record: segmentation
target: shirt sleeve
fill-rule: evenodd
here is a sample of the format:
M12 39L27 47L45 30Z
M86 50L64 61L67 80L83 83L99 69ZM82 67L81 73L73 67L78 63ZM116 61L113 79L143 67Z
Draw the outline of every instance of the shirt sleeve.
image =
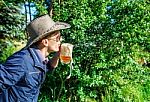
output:
M0 64L0 89L2 89L2 90L10 86L15 85L24 74L23 68L24 66L24 62L23 58L19 55L14 55L9 58L8 59L5 64Z

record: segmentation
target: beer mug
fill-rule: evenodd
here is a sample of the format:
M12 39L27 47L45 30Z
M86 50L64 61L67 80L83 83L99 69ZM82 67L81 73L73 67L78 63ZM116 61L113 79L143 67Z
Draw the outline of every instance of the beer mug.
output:
M62 63L67 64L71 62L72 58L73 45L68 43L63 43L62 45L61 43L60 54L60 59Z

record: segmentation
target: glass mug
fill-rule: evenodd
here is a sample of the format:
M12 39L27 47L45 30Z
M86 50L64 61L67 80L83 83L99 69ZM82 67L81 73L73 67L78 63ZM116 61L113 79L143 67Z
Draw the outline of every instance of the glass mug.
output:
M60 54L60 59L62 63L67 64L71 62L72 58L73 45L69 43L63 43L62 45L61 43Z

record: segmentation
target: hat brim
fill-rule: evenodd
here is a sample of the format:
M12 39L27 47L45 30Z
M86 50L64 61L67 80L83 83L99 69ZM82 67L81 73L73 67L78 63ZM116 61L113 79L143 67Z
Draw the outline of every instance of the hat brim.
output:
M62 22L55 22L55 23L52 27L47 30L48 31L35 38L30 38L27 43L25 47L26 48L30 47L30 46L43 38L49 35L51 35L52 32L60 30L66 29L71 27L70 24L69 24Z

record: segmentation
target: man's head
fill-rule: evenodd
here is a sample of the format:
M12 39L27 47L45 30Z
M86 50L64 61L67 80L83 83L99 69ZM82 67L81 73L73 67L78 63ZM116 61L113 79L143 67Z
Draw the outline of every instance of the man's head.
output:
M61 31L57 31L53 32L47 36L45 37L33 44L33 46L36 46L40 49L46 48L46 50L49 54L51 52L55 52L59 51L60 44L62 39L60 32Z
M58 39L57 36L60 37L60 32L59 32L60 30L70 28L70 25L66 23L62 22L55 22L51 19L49 15L45 15L40 17L39 17L33 20L33 21L29 23L26 29L27 29L27 32L29 36L29 39L27 43L26 48L30 47L31 45L40 41L44 41L43 40L45 41L50 40L48 41L52 43L55 41L51 39L53 38L56 39L54 38ZM50 39L47 39L48 38ZM57 40L56 41L57 43Z

